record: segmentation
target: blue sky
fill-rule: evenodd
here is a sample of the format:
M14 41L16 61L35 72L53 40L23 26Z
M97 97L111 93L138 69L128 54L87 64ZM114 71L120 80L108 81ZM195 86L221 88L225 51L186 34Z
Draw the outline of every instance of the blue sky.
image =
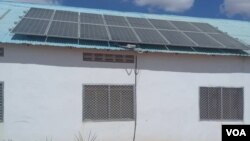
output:
M94 8L103 9L123 11L138 12L148 13L163 14L169 14L189 16L199 17L218 18L230 19L245 20L250 20L250 0L10 0L13 1L25 2L40 3L46 3L50 4L70 6L77 7Z

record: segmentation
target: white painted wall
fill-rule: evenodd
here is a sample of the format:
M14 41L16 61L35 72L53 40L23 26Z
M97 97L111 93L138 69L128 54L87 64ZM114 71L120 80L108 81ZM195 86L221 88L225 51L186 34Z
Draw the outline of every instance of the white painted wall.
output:
M84 83L93 84L99 83L104 84L134 84L133 64L91 63L82 61L82 49L57 48L41 47L5 47L5 57L0 58L0 81L4 81L5 87L4 91L5 97L5 119L4 123L0 123L0 141L10 139L14 141L45 141L46 137L55 141L74 141L75 136L80 132L87 138L90 132L97 135L98 141L132 141L134 129L134 122L123 121L109 122L82 122L82 86ZM138 65L139 69L137 91L137 128L136 141L164 141L168 140L175 141L220 141L221 137L221 126L222 122L214 121L199 121L199 86L206 86L244 87L245 93L245 114L243 122L225 122L225 124L243 124L250 123L250 102L250 59L239 57L229 57L189 55L151 54L140 54L138 57Z
M121 64L99 63L90 63L82 61L82 56L83 50L77 49L70 49L22 47L5 47L5 57L0 59L0 81L4 81L5 87L4 91L5 97L5 120L1 127L1 133L4 132L0 139L11 139L14 141L45 141L46 137L55 141L74 141L75 137L80 132L84 132L87 139L90 131L98 136L98 140L104 140L109 141L111 137L115 137L121 141L131 140L134 126L134 122L90 123L83 124L82 119L82 86L84 83L93 84L103 83L112 84L134 84L134 75L129 73L134 66L133 64Z
M250 124L250 118L250 58L231 57L207 56L172 55L147 54L149 55L139 55L138 65L140 70L139 74L137 99L138 111L138 123L137 137L136 141L221 141L221 124ZM200 121L199 114L199 87L205 86L244 87L245 105L244 104L245 111L244 122L230 122L208 121Z

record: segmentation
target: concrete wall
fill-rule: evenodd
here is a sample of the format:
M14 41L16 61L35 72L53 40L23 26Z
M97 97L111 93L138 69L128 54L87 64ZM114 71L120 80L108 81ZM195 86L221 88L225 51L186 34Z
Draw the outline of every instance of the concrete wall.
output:
M82 122L82 87L83 83L94 84L134 84L134 64L106 63L86 62L82 61L82 49L57 48L41 47L5 47L5 56L0 58L0 81L3 81L5 86L4 92L5 96L5 119L4 123L0 123L0 141L11 139L14 141L44 141L48 140L57 141L74 141L76 136L81 132L84 138L88 139L89 134L96 135L98 141L132 141L134 129L134 121L98 122ZM220 141L221 137L221 124L243 124L250 123L250 102L250 59L242 57L229 57L189 55L151 54L138 54L138 61L137 107L137 124L136 141L212 141ZM244 121L236 122L200 121L199 116L199 86L244 87L245 95L245 110Z
M221 141L221 124L250 124L250 118L250 58L233 57L211 56L170 55L147 55L140 55L138 62L139 69L137 99L138 116L136 141ZM244 98L245 103L244 108L244 121L236 122L204 121L200 121L199 114L199 86L209 86L214 87L218 86L227 87L244 87Z
M82 56L83 50L74 49L70 49L22 47L5 47L5 57L0 58L0 81L4 81L5 87L4 91L5 101L5 119L4 124L0 123L0 132L5 134L0 137L1 140L11 139L14 141L45 141L46 137L55 141L74 141L76 135L82 132L83 136L88 138L90 131L93 136L95 133L99 140L104 140L108 141L114 137L118 140L123 141L131 140L134 127L134 122L120 122L104 123L100 122L96 123L82 123L82 86L84 83L91 84L134 84L134 76L131 72L135 64L122 64L96 63L82 62Z

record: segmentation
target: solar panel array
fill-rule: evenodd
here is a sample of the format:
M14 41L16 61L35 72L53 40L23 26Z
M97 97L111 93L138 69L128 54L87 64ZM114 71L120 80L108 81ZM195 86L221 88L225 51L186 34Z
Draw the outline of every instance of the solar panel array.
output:
M35 8L31 8L28 12L13 30L13 33L23 35L28 35L74 39L85 40L102 41L124 43L144 44L153 45L179 46L182 47L194 47L228 49L248 49L248 47L237 40L220 31L216 28L206 23L201 23L178 21L174 21L155 19L151 19L134 17L130 17L107 15L88 13L82 13L58 10L54 10Z

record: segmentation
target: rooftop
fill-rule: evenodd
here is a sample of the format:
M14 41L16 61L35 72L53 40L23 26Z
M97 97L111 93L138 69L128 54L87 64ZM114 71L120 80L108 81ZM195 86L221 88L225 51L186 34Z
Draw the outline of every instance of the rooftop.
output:
M244 21L230 20L218 19L200 18L180 16L166 15L159 15L138 13L113 11L96 9L79 8L71 7L57 6L45 5L41 5L25 3L18 3L14 2L0 1L0 43L13 44L21 44L42 45L60 47L69 47L80 48L93 49L116 50L128 50L122 46L114 44L109 44L104 42L92 41L75 43L70 40L60 39L55 39L44 42L39 37L35 37L15 36L11 31L31 7L50 9L59 10L65 10L70 11L91 13L124 16L124 15L133 17L146 18L160 19L167 20L184 21L195 22L204 22L210 24L229 35L237 39L243 43L250 47L250 22ZM196 54L200 54L215 55L213 54L222 55L240 55L239 53L224 51L222 50L218 52L212 49L189 50L186 48L181 47L171 48L166 50L158 47L159 46L143 46L143 49L139 48L136 49L140 51L153 52L180 53ZM243 54L243 56L248 56L247 54ZM249 53L249 51L245 51Z

